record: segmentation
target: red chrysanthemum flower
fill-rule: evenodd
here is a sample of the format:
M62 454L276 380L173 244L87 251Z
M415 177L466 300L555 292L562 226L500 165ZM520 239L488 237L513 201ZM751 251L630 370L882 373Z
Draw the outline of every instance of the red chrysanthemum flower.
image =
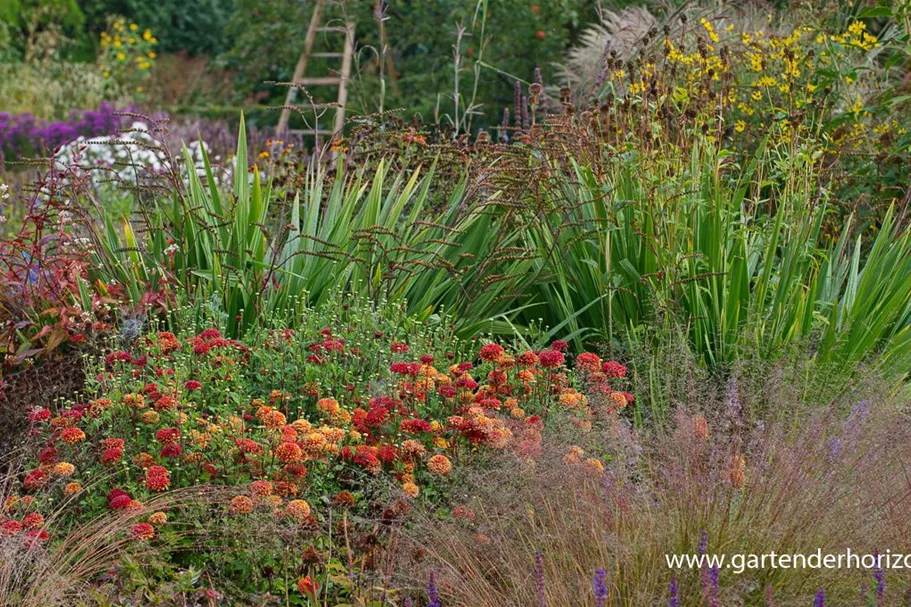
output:
M609 378L622 378L626 376L627 370L625 366L615 361L608 361L603 363L602 370Z
M565 360L564 354L560 351L551 349L552 350L545 350L539 353L538 357L541 365L546 368L557 368L564 364Z
M301 464L288 464L283 467L284 472L290 476L298 478L303 478L307 473L307 469L305 465Z
M583 352L576 357L575 362L575 367L580 370L590 373L598 372L601 367L601 359L596 354L589 352Z
M45 466L53 465L56 461L57 455L57 451L54 447L49 447L44 449L39 453L38 458L38 462Z
M193 391L198 390L202 388L202 383L196 380L190 380L184 383L184 388L189 391Z
M122 458L123 454L123 450L118 448L109 448L104 451L102 458L102 464L110 464L118 462Z
M46 421L51 417L51 413L48 409L44 408L38 408L33 410L29 413L28 418L31 423L36 423Z
M11 536L15 535L19 533L23 530L23 526L20 522L13 520L9 520L0 524L0 535L7 536Z
M34 512L26 515L22 520L22 526L26 529L32 530L41 528L44 524L44 518L40 513Z
M146 470L145 477L146 486L153 491L164 491L170 486L170 474L168 470L162 466L155 465L150 467Z
M506 351L499 345L494 343L483 345L480 351L480 358L485 361L489 362L493 362L499 359Z
M407 344L400 342L395 342L390 346L390 350L394 353L404 353L409 352L410 348Z
M177 443L170 443L163 446L160 452L161 458L170 458L179 457L182 453L182 446Z
M246 438L242 439L237 439L235 443L239 450L243 453L255 454L262 452L262 446L257 443L251 439Z
M131 528L131 537L140 541L152 539L155 535L154 527L148 523L138 523Z
M47 480L47 476L45 472L39 469L28 472L25 476L23 482L24 487L29 490L37 489L44 485Z
M416 376L418 373L420 367L417 363L395 362L390 365L390 371L395 374L401 375Z
M114 488L106 496L109 503L119 496L125 496L130 499L130 497L128 493L122 489L118 488Z
M129 496L124 493L118 495L109 501L108 505L109 509L114 510L124 510L128 508L132 500Z
M103 448L107 449L114 448L119 449L123 449L125 444L124 440L119 438L108 438L103 440L101 444Z
M569 346L567 342L563 340L554 340L551 345L551 349L561 352L566 352Z

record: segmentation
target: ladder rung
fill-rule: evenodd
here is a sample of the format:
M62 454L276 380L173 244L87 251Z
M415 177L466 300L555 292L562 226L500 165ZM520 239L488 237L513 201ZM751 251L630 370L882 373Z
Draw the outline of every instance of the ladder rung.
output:
M345 53L337 52L316 52L309 55L312 57L330 58L334 58L343 57Z
M293 134L300 135L331 135L335 134L335 131L327 129L292 129L288 131Z
M345 26L324 26L322 27L317 27L316 30L318 32L345 32L348 28Z
M310 78L304 78L297 82L297 84L306 86L309 85L313 86L322 85L337 85L341 83L342 79L338 77L314 77Z

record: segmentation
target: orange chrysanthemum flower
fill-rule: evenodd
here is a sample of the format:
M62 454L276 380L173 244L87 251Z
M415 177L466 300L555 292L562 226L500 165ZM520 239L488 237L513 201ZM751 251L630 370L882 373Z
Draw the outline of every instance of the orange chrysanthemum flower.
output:
M150 515L148 521L151 525L158 526L164 525L167 521L167 515L163 512L159 511Z
M250 487L251 493L256 496L263 497L271 495L273 492L273 485L271 482L264 480L259 480L251 482Z
M71 476L75 471L75 466L68 462L59 462L53 466L52 470L55 475L60 477L64 477Z
M303 452L297 444L292 442L287 442L285 443L281 443L276 450L276 456L278 460L285 464L298 462L303 459Z
M304 500L296 499L290 501L285 508L285 513L299 522L302 522L309 518L311 514L311 506Z
M247 496L241 495L242 496L237 496L232 499L230 509L233 514L250 514L253 510L254 504L251 498Z
M65 443L71 445L84 440L86 436L84 432L80 429L75 427L70 427L63 430L60 435L60 439Z

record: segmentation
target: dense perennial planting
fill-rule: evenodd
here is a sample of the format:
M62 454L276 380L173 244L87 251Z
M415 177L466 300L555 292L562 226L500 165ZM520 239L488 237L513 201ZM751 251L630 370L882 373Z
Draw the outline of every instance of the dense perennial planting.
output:
M382 479L399 501L436 495L443 478L486 449L512 449L520 458L536 458L546 418L557 417L586 431L597 416L618 414L634 397L623 389L626 367L587 351L572 357L565 342L556 341L544 350L507 349L496 343L486 343L470 358L439 350L450 345L428 338L409 343L382 331L359 326L354 317L344 313L337 325L304 335L292 329L271 330L249 346L210 328L189 336L160 331L139 336L131 346L111 350L97 365L90 391L96 396L87 402L37 408L28 413L33 439L39 443L36 458L22 476L20 489L4 503L3 533L30 541L49 539L41 516L57 499L78 501L81 518L109 511L141 512L154 494L197 485L221 485L231 489L221 508L228 517L265 516L316 529L326 516L324 504L358 508L363 488ZM154 541L158 530L180 521L181 512L148 511L129 531L136 542ZM566 463L584 465L594 474L604 473L602 461L568 456ZM315 582L300 580L301 593L312 593Z

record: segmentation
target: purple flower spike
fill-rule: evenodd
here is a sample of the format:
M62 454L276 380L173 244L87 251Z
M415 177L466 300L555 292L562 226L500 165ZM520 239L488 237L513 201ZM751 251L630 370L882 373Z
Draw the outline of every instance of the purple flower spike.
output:
M544 576L543 556L540 551L535 554L535 574L539 607L546 607L545 585Z
M441 600L438 594L436 585L435 576L434 572L431 572L429 577L428 588L428 607L441 607Z
M824 589L820 589L815 596L814 603L814 607L825 607L826 603L826 595Z
M708 545L709 536L708 532L703 530L700 537L700 541L698 545L698 554L706 554Z
M606 576L606 571L602 568L598 568L595 573L593 586L595 597L596 607L604 607L604 603L607 598L608 594L607 588L605 580Z
M671 580L669 589L670 599L667 607L679 607L678 585L676 575L674 575Z
M881 559L878 551L874 551L874 556L876 561L876 565L873 573L873 577L876 582L875 593L877 607L881 607L884 603L885 583L885 573L884 568L881 567Z

